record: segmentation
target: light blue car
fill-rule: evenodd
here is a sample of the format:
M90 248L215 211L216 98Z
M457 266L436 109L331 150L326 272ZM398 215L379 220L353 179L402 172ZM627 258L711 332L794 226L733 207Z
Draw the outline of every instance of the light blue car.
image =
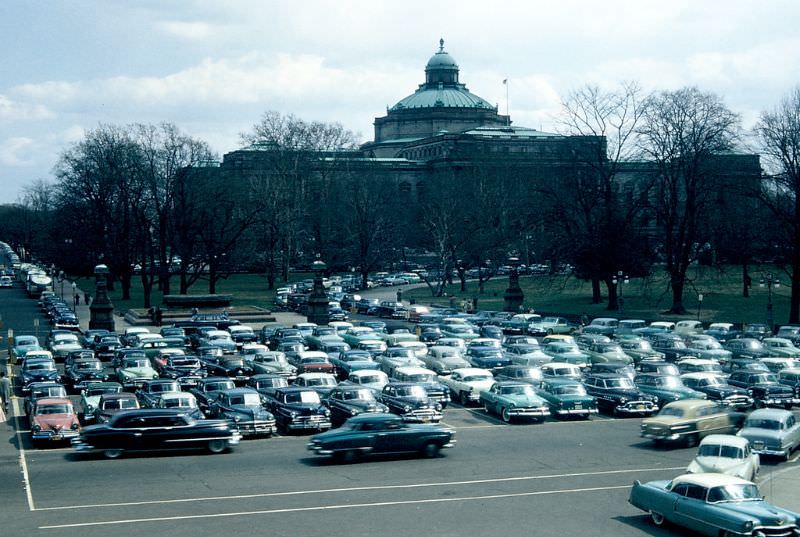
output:
M12 349L12 353L15 358L16 364L20 364L23 358L27 352L43 350L39 343L38 338L32 335L20 335L15 337L14 346Z
M634 506L648 513L653 523L659 527L666 521L689 529L696 535L718 536L722 535L739 536L798 535L798 514L772 505L764 500L757 486L751 482L737 477L715 473L684 474L670 481L635 482L630 493L629 502Z

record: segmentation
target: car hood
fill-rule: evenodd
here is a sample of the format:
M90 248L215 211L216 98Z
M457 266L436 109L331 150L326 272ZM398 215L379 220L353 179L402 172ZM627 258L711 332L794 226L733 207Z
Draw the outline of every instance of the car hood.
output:
M136 377L143 378L152 378L156 374L155 370L149 367L133 367L129 368L124 368L120 369L121 373Z
M371 360L366 360L362 361L352 361L346 362L347 369L352 371L361 370L376 370L380 368L380 364Z
M704 388L703 391L708 394L715 395L721 398L727 397L733 395L748 395L747 391L743 389L731 386L721 387L716 387L710 386Z
M657 416L649 418L643 419L642 424L646 426L652 426L650 425L669 427L677 423L685 421L685 419L681 417L667 416Z
M302 415L307 415L319 413L324 413L325 407L320 405L312 404L287 404L283 405L284 410L293 411Z
M585 395L566 394L568 395L557 395L553 397L557 400L567 404L574 403L594 403L595 401L594 397Z
M34 424L37 424L44 429L58 430L63 429L69 429L76 421L74 415L49 415L47 416L35 416L33 420Z
M500 399L510 402L516 406L522 407L535 406L540 406L546 404L544 400L537 396L533 396L518 394L512 394L508 395L504 395L500 396Z
M238 414L242 414L251 417L255 417L262 414L268 414L262 407L253 405L234 405L224 411L229 412L234 412Z
M742 429L738 432L738 436L746 437L751 443L758 441L770 442L771 441L779 441L783 438L782 431L778 431L767 429L748 427Z
M716 505L732 510L738 515L748 515L758 520L757 525L774 526L781 526L794 523L796 519L796 515L790 511L775 506L763 500L757 500L753 501L747 501L720 503Z

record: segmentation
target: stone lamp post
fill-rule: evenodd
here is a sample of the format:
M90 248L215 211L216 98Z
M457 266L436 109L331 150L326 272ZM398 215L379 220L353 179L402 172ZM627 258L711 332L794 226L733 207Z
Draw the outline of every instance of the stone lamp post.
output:
M315 274L313 287L307 303L307 321L321 325L328 325L328 309L329 299L323 284L323 275L327 265L322 261L318 259L312 263L312 269Z

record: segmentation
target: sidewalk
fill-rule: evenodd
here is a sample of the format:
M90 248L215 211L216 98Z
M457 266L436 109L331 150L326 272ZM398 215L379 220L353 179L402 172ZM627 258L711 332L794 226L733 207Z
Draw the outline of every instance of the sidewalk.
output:
M758 482L761 494L765 496L767 500L777 506L787 509L796 513L800 513L800 465L795 455L794 461L786 466L775 468L762 466L759 476Z

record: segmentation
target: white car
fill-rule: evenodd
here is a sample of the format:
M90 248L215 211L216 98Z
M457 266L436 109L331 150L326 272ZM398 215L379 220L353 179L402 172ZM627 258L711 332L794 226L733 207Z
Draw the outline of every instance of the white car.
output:
M449 377L444 377L439 380L450 389L453 398L465 406L471 402L478 402L480 399L480 391L487 390L496 382L493 376L489 370L478 368L461 368L453 371Z
M542 375L546 378L571 378L580 380L582 376L582 368L575 364L559 362L549 362L541 366Z
M752 451L750 443L746 438L730 435L713 434L706 437L700 443L696 457L688 466L687 473L721 473L741 478L750 481L754 481L759 472L760 464L760 456Z
M372 370L368 370L357 370L350 373L347 380L340 383L340 385L355 385L367 387L373 391L377 396L381 394L383 388L389 381L388 375L382 371Z

